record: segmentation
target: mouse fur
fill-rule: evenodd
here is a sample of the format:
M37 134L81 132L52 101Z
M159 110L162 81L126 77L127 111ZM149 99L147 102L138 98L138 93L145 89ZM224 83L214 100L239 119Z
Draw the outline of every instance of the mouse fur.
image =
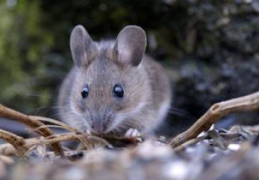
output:
M70 41L70 47L74 63L73 67L62 83L59 93L58 98L59 113L61 120L83 132L89 132L101 134L112 133L123 134L130 128L136 129L142 133L150 132L161 123L166 116L171 104L171 87L169 79L164 68L150 57L145 54L147 38L144 30L137 26L127 26L121 30L115 41L106 41L94 42L82 25L78 25L72 30ZM83 98L82 91L86 92L87 97ZM116 96L118 93L124 96L120 97Z

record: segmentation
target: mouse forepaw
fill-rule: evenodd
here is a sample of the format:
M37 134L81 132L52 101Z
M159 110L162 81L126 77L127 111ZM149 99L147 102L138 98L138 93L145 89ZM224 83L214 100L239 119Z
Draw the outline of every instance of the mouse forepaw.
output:
M129 138L136 138L140 143L142 141L141 137L141 133L136 129L131 128L129 129L128 129L124 135L124 137Z

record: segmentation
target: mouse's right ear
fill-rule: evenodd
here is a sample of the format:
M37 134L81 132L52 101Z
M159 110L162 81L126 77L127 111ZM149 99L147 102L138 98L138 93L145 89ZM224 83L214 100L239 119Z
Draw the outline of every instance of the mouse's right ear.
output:
M72 31L70 39L70 47L73 59L75 64L79 67L83 65L87 65L92 58L91 58L96 50L97 49L96 44L91 38L90 36L82 25L77 25Z
M146 34L144 30L138 26L132 25L128 26L127 26L121 30L118 36L115 44L115 48L114 50L117 57L117 61L120 63L125 64L130 64L134 66L138 66L140 63L144 55L146 48L147 41Z

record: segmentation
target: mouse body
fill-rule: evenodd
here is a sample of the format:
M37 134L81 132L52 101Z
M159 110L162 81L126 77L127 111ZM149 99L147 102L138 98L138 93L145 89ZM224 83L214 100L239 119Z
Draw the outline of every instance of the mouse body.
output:
M59 91L58 99L59 113L61 120L83 132L90 132L96 134L104 134L113 133L121 135L125 134L130 129L135 129L141 133L148 133L158 126L165 117L170 107L171 101L171 87L169 79L164 69L161 65L145 54L146 44L147 41L145 32L139 26L127 26L121 30L115 41L103 41L97 42L93 41L88 33L83 26L78 25L72 30L70 41L70 48L74 62L74 66L64 80Z

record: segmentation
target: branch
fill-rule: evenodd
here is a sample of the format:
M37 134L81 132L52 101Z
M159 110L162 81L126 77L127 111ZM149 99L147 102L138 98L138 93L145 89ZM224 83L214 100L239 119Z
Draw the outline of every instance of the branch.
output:
M188 129L184 132L178 135L174 138L172 139L171 143L170 143L173 148L175 148L189 140L195 138L203 131L207 131L211 126L213 124L219 120L219 119L228 115L232 113L240 112L251 111L259 109L259 92L256 92L256 93L245 96L214 104L205 114Z
M4 135L1 136L1 131L5 131L4 130L0 130L0 138L1 138L5 139L8 143L0 145L0 154L9 155L14 155L18 152L18 155L24 155L24 153L28 151L31 147L38 145L43 145L50 144L59 143L63 141L74 140L78 140L84 143L86 149L93 149L97 143L98 142L105 146L111 146L107 141L103 139L96 136L86 135L84 134L68 133L53 135L54 136L50 139L40 137L27 139L24 139L20 137L13 134L10 137L9 133L10 134L9 132L5 132L3 133L7 133L7 138L2 138L6 136Z
M18 121L30 127L31 128L37 128L43 126L45 125L32 116L28 116L24 114L6 107L1 104L0 105L0 117ZM56 155L64 156L63 150L58 142L51 144L52 148ZM45 137L48 137L53 135L52 131L49 128L45 127L44 128L40 128L38 131L39 134Z
M4 139L6 141L15 148L13 148L12 149L16 148L14 149L18 150L13 153L14 154L18 153L17 154L17 155L22 156L29 150L28 146L26 144L25 140L21 137L7 131L0 129L0 138ZM1 152L0 150L0 153L1 154L4 154L2 153Z

